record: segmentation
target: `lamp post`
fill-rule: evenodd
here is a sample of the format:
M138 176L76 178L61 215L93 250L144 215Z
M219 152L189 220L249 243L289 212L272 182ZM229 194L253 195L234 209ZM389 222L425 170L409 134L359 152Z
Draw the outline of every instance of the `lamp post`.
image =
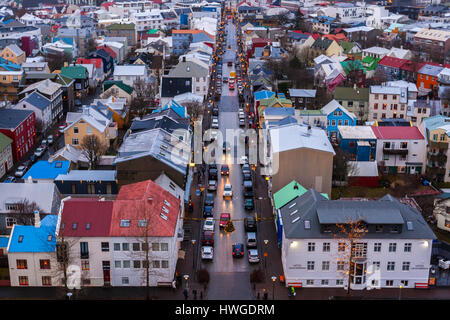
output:
M195 245L196 241L197 240L193 239L191 241L193 249L193 270L195 267L195 256L196 258L195 254L195 252L194 248L195 250Z
M187 289L190 287L188 285L189 275L184 275L185 283L185 289Z
M401 284L399 287L399 295L398 300L401 300L401 292L403 287Z
M267 253L267 247L269 240L264 240L265 247L264 258L264 268L266 271L266 267Z
M274 299L275 295L275 284L277 277L275 276L273 276L271 277L273 285L273 291L272 289L273 293L273 300L276 300Z

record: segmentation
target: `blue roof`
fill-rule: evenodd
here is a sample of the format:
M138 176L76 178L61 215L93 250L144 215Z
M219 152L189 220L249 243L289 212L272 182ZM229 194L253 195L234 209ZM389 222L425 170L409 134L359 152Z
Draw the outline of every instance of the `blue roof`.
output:
M255 92L254 96L255 100L259 100L266 99L271 97L276 94L275 93L271 91L263 90L265 91L261 91Z
M55 37L53 40L53 42L55 42L59 40L60 40L67 44L72 45L74 44L74 40L73 38L63 37Z
M0 58L0 67L6 70L7 71L20 71L21 69L21 65L17 64L16 64L1 57Z
M33 165L27 172L23 178L26 179L31 176L33 180L34 179L50 179L54 180L57 176L61 174L65 174L69 171L70 161L56 161L52 162L46 161L39 161Z
M9 237L0 237L0 248L6 248L8 244L9 240Z
M51 103L51 101L36 91L34 91L34 92L26 97L25 97L24 101L28 102L29 103L37 108L41 110L45 110Z
M178 103L174 100L172 100L164 106L157 109L152 112L153 113L157 113L167 109L171 109L179 115L180 117L185 118L189 118L189 116L187 113L186 107L183 106Z
M55 251L56 243L55 231L58 217L57 215L48 215L41 220L41 225L38 229L34 225L32 226L15 225L12 233L10 237L11 239L8 252L12 253L15 252L51 252ZM52 238L49 238L50 234Z
M285 100L286 97L284 93L277 93L278 98L284 98Z
M335 18L327 16L318 16L317 18L313 19L313 22L316 23L331 24L335 19Z

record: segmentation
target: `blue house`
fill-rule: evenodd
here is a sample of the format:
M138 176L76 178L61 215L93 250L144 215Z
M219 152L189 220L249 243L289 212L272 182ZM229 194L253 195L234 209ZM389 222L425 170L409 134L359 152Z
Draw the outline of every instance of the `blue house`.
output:
M327 116L327 127L326 127L328 138L331 140L336 140L338 130L338 126L356 126L357 118L354 113L350 112L341 105L334 99L331 101L321 109L322 113Z
M37 161L27 172L23 178L25 180L30 179L34 182L52 182L61 174L67 174L70 168L70 161Z
M376 150L377 138L370 126L338 126L338 141L340 149L348 153L351 161L376 161Z
M78 194L87 195L102 195L117 194L118 190L116 172L115 170L73 170L66 174L61 174L57 176L54 182L60 193L64 195L80 195Z

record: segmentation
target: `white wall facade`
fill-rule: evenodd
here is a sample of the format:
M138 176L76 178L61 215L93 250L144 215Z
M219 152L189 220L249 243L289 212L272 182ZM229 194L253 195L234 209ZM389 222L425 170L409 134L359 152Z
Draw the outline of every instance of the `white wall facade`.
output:
M410 165L407 163L421 163L421 173L424 173L425 169L427 153L426 150L426 144L425 139L418 140L400 139L378 139L377 141L376 158L379 165L382 160L385 167L399 167L399 173L405 173L407 165L412 168L410 173L413 174L417 172L412 167L416 167L416 165ZM408 153L405 155L384 153L384 148L387 142L389 144L388 149L395 150L402 150L407 149ZM403 142L407 144L405 149L402 145Z

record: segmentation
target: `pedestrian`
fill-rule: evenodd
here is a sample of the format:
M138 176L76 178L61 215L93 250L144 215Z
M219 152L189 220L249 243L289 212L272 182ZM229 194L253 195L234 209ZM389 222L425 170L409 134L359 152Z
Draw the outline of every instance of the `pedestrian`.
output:
M176 280L173 280L172 282L172 286L174 293L176 290Z
M197 300L197 290L194 289L193 292L194 298L192 299Z
M268 300L268 293L266 289L264 289L263 298L263 300Z
M183 294L185 298L185 300L188 300L188 290L186 289L184 289Z

